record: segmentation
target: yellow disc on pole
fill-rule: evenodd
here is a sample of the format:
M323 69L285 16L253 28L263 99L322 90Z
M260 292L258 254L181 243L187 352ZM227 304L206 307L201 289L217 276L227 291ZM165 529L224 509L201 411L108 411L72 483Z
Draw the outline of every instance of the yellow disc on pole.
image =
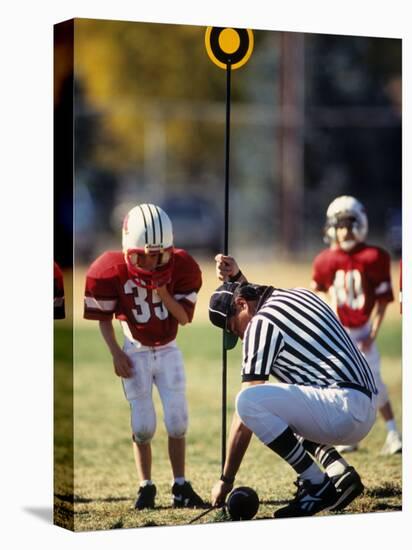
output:
M240 38L238 34L234 29L230 28L225 28L220 34L218 40L219 46L222 50L228 54L232 54L237 51L240 45Z
M226 69L229 64L232 69L241 68L249 59L252 53L254 44L253 32L249 29L211 27L207 27L205 35L205 44L207 53L212 62L222 69Z

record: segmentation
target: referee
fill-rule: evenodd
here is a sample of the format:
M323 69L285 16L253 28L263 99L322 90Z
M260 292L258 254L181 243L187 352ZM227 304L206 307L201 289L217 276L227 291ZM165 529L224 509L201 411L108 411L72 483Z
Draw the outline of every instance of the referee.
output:
M226 331L228 339L240 337L243 341L242 374L242 388L236 399L236 409L230 431L226 458L221 480L212 488L212 505L221 506L233 486L234 480L253 433L269 448L290 464L298 475L296 496L288 505L275 511L274 518L314 515L323 510L341 510L361 494L364 488L359 475L339 454L332 445L357 443L367 435L375 421L377 391L372 373L367 363L327 304L310 291L302 288L288 290L248 283L233 257L220 255L216 256L217 275L222 280L228 280L214 292L210 299L209 316L212 323ZM272 384L268 382L270 374L280 382Z

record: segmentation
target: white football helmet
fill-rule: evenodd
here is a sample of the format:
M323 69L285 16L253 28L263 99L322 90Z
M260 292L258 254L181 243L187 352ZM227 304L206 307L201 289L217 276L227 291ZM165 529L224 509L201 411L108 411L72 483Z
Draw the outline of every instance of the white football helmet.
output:
M122 231L122 246L124 255L129 271L138 285L146 288L153 289L170 282L173 265L173 235L172 224L167 214L158 206L151 204L139 204L128 212L124 219ZM138 265L138 257L142 254L160 254L159 263L153 271L144 269Z
M339 243L340 247L345 250L350 250L356 243L365 241L368 230L368 221L365 208L359 200L351 196L346 195L335 198L329 206L326 213L326 222L324 230L324 241L329 244L337 242L337 235L336 230L338 226L349 225L355 238L355 241L344 241Z

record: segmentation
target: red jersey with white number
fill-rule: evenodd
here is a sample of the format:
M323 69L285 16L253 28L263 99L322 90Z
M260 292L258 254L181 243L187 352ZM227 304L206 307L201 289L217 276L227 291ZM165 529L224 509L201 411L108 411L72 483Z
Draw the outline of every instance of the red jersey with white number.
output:
M313 263L313 278L312 285L315 290L329 293L340 320L345 327L353 328L362 326L368 321L376 302L381 301L389 302L394 300L390 274L390 256L386 251L378 247L368 245L364 243L359 243L349 252L338 249L327 249L318 254Z
M111 320L114 316L121 321L125 334L134 338L144 345L153 347L167 344L176 338L178 327L178 322L169 312L163 304L156 291L139 287L129 272L122 251L110 251L102 254L90 267L86 276L84 315L85 319L100 320ZM167 287L169 292L184 308L191 322L193 317L197 295L202 283L200 268L193 258L185 251L181 249L175 249L172 278Z

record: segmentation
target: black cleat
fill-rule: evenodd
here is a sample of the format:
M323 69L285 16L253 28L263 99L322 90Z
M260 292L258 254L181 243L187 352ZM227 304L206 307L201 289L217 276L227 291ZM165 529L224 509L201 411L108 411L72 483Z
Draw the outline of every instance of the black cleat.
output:
M205 504L201 497L195 492L189 482L185 481L183 485L176 484L175 482L172 488L172 504L174 508L203 508Z
M342 474L334 476L330 478L336 489L338 497L337 502L328 509L331 511L338 511L342 510L364 491L364 486L356 470L352 466L348 466Z
M295 484L298 488L294 499L287 506L274 512L274 517L277 518L311 516L323 510L327 510L336 503L337 497L337 493L335 488L329 477L326 474L323 482L319 484L314 484L307 480L303 480L299 477Z
M153 483L152 485L147 485L143 487L139 487L137 498L135 504L135 509L141 510L146 509L153 509L155 506L156 487Z

